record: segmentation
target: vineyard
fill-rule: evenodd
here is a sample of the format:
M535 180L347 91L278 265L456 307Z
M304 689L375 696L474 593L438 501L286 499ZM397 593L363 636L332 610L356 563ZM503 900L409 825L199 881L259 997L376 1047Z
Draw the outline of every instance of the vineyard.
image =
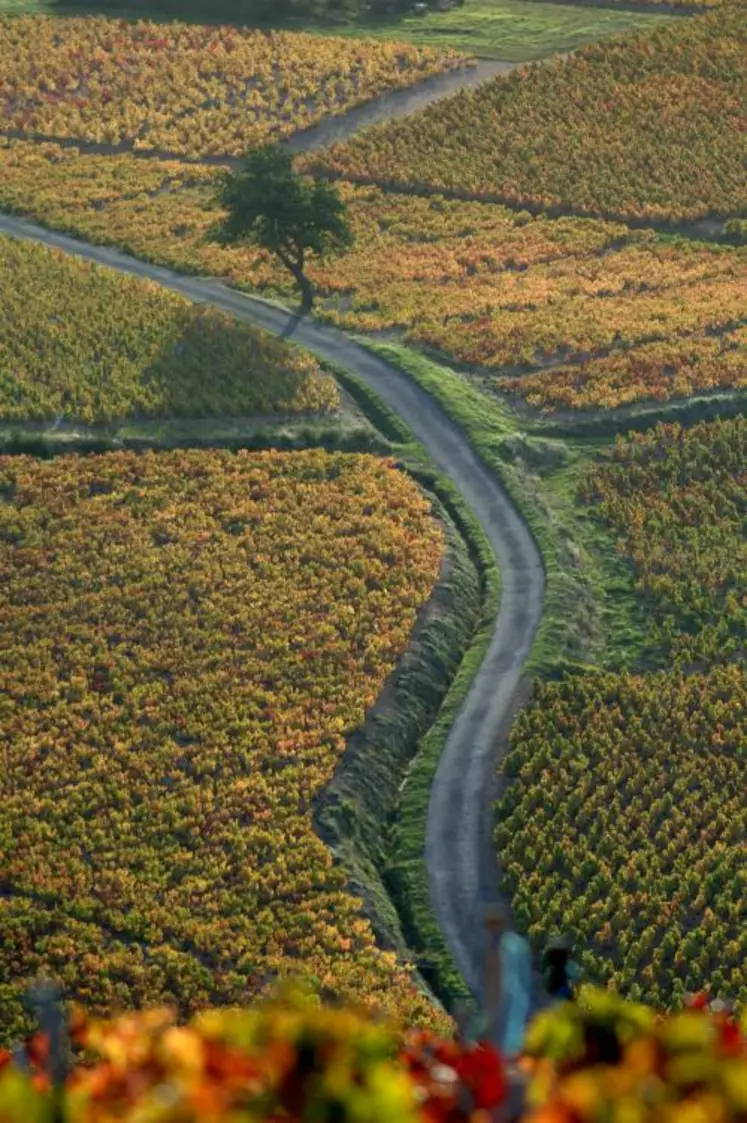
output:
M732 666L700 674L656 673L648 676L602 675L539 687L531 709L520 716L512 733L513 748L503 767L513 782L499 809L496 841L520 926L541 944L557 927L575 933L590 977L613 982L626 993L666 1006L681 1004L685 993L707 989L725 999L747 1000L747 936L743 922L743 901L747 886L744 853L747 812L744 805L745 733L747 726L747 684L743 667Z
M329 264L312 263L308 271L319 292L319 316L347 330L393 334L487 374L486 387L544 409L612 408L647 399L665 401L693 393L744 387L743 331L747 249L658 242L653 232L598 219L534 217L489 203L467 203L389 193L378 188L341 185L357 240L351 252ZM223 248L207 240L207 231L218 215L210 200L215 171L175 163L82 155L55 147L13 141L0 150L0 203L98 242L107 242L177 269L230 277L233 283L290 295L285 272L252 248Z
M150 282L127 277L40 247L0 238L0 283L3 293L3 319L0 337L0 420L71 418L91 423L134 417L186 417L331 411L340 401L336 385L311 359L261 331L208 308L202 309Z
M405 187L422 193L451 192L462 198L476 198L625 219L688 221L714 215L743 215L747 204L743 159L744 102L747 95L747 71L743 64L747 43L747 23L740 1L726 3L706 15L675 21L652 32L586 47L567 60L519 71L425 109L420 115L368 129L349 141L307 158L307 167L347 179L375 183L396 190Z
M609 463L602 466L589 482L586 497L619 538L620 547L633 561L640 590L646 597L652 625L649 647L663 654L667 661L683 667L744 659L747 652L747 602L744 595L744 577L747 572L747 419L739 417L734 420L699 424L687 430L678 426L662 426L618 444Z
M515 379L504 379L496 383L497 390L523 396L529 404L550 412L557 409L598 408L608 409L649 398L661 402L719 390L740 390L747 387L747 329L742 327L718 336L698 334L679 339L658 341L596 358Z
M312 452L259 454L186 451L39 460L7 456L0 461L0 533L3 765L0 775L0 1024L7 1039L20 1027L19 995L39 971L52 972L93 1010L173 1001L183 1012L210 1003L230 1004L289 973L413 1017L434 1017L392 955L377 948L368 921L311 824L312 801L331 777L349 734L358 727L406 645L418 610L438 577L443 537L426 501L406 475L371 457Z
M0 82L0 116L4 131L111 144L146 150L163 150L185 156L242 155L254 144L284 137L381 94L464 64L457 54L406 45L347 39L327 39L297 33L252 31L143 21L134 24L103 18L30 18L0 19L0 56L4 61Z
M0 418L6 450L28 441L29 431L117 426L201 449L46 458L0 454L0 1041L10 1044L27 1023L21 998L34 978L50 974L94 1015L162 1006L175 1012L133 1015L123 1034L151 1075L156 1070L220 1112L246 1107L246 1067L228 1038L234 1023L251 1036L266 1015L211 1013L180 1030L171 1021L265 996L292 977L334 1000L366 1004L398 1021L449 1028L440 1006L484 966L478 911L492 845L517 923L537 954L555 932L570 932L587 978L668 1009L702 988L747 1010L747 813L743 779L747 762L747 419L740 417L609 435L659 418L734 415L747 385L747 182L744 175L747 31L744 0L686 0L698 14L647 13L651 26L480 83L422 108L422 89L396 99L407 114L295 159L295 171L336 183L354 239L338 256L300 255L316 300L306 319L230 294L225 285L293 305L298 297L286 267L254 244L219 245L216 187L234 157L476 61L451 49L351 37L122 18L0 16L0 211L139 258L138 266L103 252L109 268L17 239L0 237ZM416 1033L415 1062L377 1052L383 1031L314 1007L276 1013L279 1038L262 1058L276 1085L251 1084L258 1120L296 1061L280 1030L346 1026L370 1043L397 1094L384 1105L346 1087L356 1122L460 1123L459 1083L413 1095L409 1078L464 1058ZM325 364L285 340L293 336L335 365L358 406L386 415L396 452L454 503L447 528L399 461L360 455L208 450L220 426L263 431L261 443L333 442L350 406ZM441 577L433 615L404 667L410 697L384 695L380 743L409 762L381 815L361 798L361 781L384 775L389 757L360 731ZM587 1081L574 1102L535 1112L533 1123L650 1123L640 1112L590 1110L603 1095ZM529 702L515 720L501 770L495 825L468 801L490 791L516 691L540 667ZM148 271L148 263L193 277L180 285L198 304L116 268ZM650 1094L665 1038L627 1058ZM400 12L401 23L439 18L471 35L467 12ZM438 783L465 814L433 827ZM221 304L282 334L279 338L216 310ZM10 1057L0 1048L0 1123L5 1123L3 1092ZM115 1100L122 1087L99 1075L100 1088ZM29 226L4 219L5 229L26 238ZM211 1083L219 1062L227 1099Z
M602 465L588 482L584 497L618 537L620 547L631 559L651 616L650 650L667 668L647 674L586 674L539 686L529 709L519 716L503 771L512 781L499 803L496 839L505 875L521 924L538 942L557 926L577 933L590 974L658 1004L680 1004L685 992L705 989L733 1000L747 1000L744 841L747 831L743 780L747 723L747 683L744 663L747 616L744 596L747 463L747 422L742 418L692 427L664 426L618 443L609 463Z

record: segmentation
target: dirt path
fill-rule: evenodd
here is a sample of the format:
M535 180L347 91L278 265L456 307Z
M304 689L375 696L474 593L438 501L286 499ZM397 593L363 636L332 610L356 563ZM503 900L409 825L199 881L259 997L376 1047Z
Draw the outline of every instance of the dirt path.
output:
M466 89L480 85L500 74L506 74L520 66L529 65L525 63L480 59L474 65L427 79L404 89L392 91L352 109L342 116L326 118L318 124L295 134L283 143L293 153L304 153L344 141L361 128L385 121L408 116L430 104Z
M431 103L480 84L528 63L483 59L478 59L475 64L428 78L404 88L390 91L336 116L330 116L282 141L289 150L296 154L310 152L330 144L343 141L363 127L383 121L407 116ZM114 144L59 137L41 133L25 133L19 130L4 130L1 135L14 139L56 144L63 148L74 148L85 154L112 156L127 154L141 159L156 159L198 165L237 168L243 163L240 158L223 155L214 155L192 158L164 149L135 149L131 141Z
M432 791L428 818L426 854L433 904L446 939L469 986L479 993L482 976L482 905L495 892L491 880L490 799L499 744L510 723L525 660L541 617L545 576L538 551L529 531L497 481L476 456L460 429L444 414L431 397L401 372L331 327L306 320L299 322L287 311L212 280L183 276L109 248L90 245L16 218L0 215L0 232L51 246L120 271L151 279L195 302L209 304L280 335L286 334L318 356L342 365L367 383L408 424L439 469L452 479L481 525L499 559L502 584L501 607L485 659L450 732Z

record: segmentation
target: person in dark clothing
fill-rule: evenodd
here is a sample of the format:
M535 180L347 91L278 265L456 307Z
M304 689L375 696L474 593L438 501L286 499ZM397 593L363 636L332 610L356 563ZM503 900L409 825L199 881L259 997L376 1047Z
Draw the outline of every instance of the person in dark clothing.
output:
M550 941L543 957L546 990L550 998L554 1000L570 1000L573 996L573 984L578 975L578 966L571 960L572 940L566 936L560 936Z

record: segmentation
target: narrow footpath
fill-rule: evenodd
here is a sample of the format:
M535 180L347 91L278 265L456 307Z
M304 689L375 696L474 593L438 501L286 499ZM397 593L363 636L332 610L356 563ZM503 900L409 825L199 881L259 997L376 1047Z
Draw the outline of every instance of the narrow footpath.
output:
M511 719L524 664L541 618L545 577L539 553L530 532L498 482L477 457L460 429L442 412L433 399L404 374L334 328L296 317L284 309L238 292L217 281L181 275L106 247L94 246L14 217L0 215L0 233L50 246L119 271L151 279L197 303L211 305L274 333L289 337L318 356L347 368L373 389L409 426L440 470L452 480L484 530L500 565L502 588L501 603L486 656L450 732L432 790L428 817L426 855L433 906L445 937L458 966L473 992L480 993L482 976L483 907L492 892L485 879L486 859L491 853L489 796L500 746Z

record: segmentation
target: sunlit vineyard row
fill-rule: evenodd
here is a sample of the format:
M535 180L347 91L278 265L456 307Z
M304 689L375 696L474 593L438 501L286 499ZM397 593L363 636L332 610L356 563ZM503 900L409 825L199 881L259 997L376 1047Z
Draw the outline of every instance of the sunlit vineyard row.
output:
M495 205L422 198L342 185L357 240L351 252L327 264L311 263L309 273L319 292L319 315L347 329L391 333L408 342L427 346L460 363L501 373L489 383L501 391L526 396L533 405L574 408L613 407L639 400L672 398L691 392L742 386L739 335L725 335L724 345L700 338L703 332L725 334L744 320L747 250L657 242L653 233L602 220L534 217ZM169 162L143 162L131 157L108 159L15 141L0 149L0 204L99 242L115 244L145 258L186 270L227 277L235 283L291 295L288 274L250 247L225 249L207 241L207 231L218 216L210 201L216 172ZM559 371L557 382L542 367L570 362L573 367ZM687 360L694 350L709 362ZM527 380L510 381L517 368Z
M299 33L141 21L134 23L101 17L67 18L0 18L0 130L174 152L185 156L242 155L250 146L268 139L279 139L392 89L407 86L465 62L453 52L366 40L327 38Z
M609 408L649 398L661 402L717 390L747 388L747 328L742 327L719 335L695 335L680 339L659 341L585 361L572 366L555 367L550 370L495 382L498 390L520 395L530 404L546 410L585 408Z
M585 214L680 221L713 215L743 215L747 207L747 184L744 173L744 105L747 94L747 21L742 0L731 0L710 13L669 23L643 35L621 37L583 48L567 60L517 71L427 108L419 114L375 127L306 160L308 167L352 179L427 192L450 191L459 195L566 209Z
M312 826L312 805L406 645L419 607L432 590L440 569L443 535L426 499L404 473L377 458L308 452L259 454L186 451L35 460L29 457L0 458L0 612L3 744L0 777L0 849L3 859L0 905L0 1026L9 1040L21 1025L20 993L38 973L55 973L67 991L96 1009L169 1001L185 1012L209 1003L233 1004L287 973L414 1018L435 1016L394 956L377 948L368 920Z
M208 308L201 308L149 281L128 277L45 248L0 237L0 287L3 293L3 314L0 335L0 420L68 418L92 423L130 417L189 417L330 411L339 404L339 394L333 379L323 374L313 359L258 329Z
M691 427L663 426L619 442L610 460L595 471L583 494L631 559L650 620L649 657L663 659L665 669L647 674L580 674L538 686L530 707L517 718L503 771L512 781L498 806L497 846L520 923L539 942L557 927L576 933L589 975L661 1004L680 1004L686 991L709 989L726 999L747 1001L747 930L743 921L747 876L744 854L747 821L743 777L747 761L746 572L747 420L741 418Z

